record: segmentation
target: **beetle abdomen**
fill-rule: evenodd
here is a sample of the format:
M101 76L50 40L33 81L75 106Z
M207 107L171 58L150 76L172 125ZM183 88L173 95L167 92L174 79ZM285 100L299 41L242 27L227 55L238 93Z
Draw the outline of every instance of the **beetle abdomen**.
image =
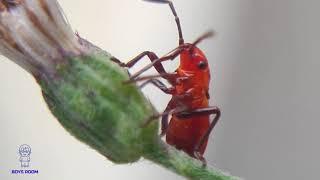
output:
M195 146L201 141L201 139L206 132L209 127L210 123L209 120L209 116L202 116L194 117L186 119L179 119L178 117L174 116L173 116L169 124L169 126L166 135L166 139L167 143L171 145L176 147L176 148L184 151L190 155L194 157ZM208 139L202 145L199 150L202 156L203 155L205 151L207 144Z

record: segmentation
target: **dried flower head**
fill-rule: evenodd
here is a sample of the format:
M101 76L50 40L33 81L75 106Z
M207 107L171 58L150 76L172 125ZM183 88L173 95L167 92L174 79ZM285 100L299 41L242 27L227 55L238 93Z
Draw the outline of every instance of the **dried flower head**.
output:
M64 55L65 53L77 55L82 53L85 50L79 44L77 39L65 18L57 1L53 0L0 0L0 52L7 57L24 68L24 69L33 74L36 75L40 73L55 73L55 68L58 63L64 60Z

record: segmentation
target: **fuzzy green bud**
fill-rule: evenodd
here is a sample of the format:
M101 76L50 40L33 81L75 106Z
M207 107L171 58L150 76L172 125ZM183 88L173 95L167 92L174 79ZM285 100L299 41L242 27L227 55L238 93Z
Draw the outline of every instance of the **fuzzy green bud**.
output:
M105 56L91 54L89 55L69 58L69 64L59 68L58 78L41 78L39 81L41 85L45 99L54 115L58 118L59 122L72 134L82 141L86 143L114 162L119 163L127 163L136 161L143 155L145 146L147 148L149 142L154 142L157 138L158 127L157 123L153 123L149 126L145 128L140 127L144 120L151 116L154 112L152 105L147 101L143 95L134 84L124 84L124 81L128 80L128 75L126 71L118 66Z

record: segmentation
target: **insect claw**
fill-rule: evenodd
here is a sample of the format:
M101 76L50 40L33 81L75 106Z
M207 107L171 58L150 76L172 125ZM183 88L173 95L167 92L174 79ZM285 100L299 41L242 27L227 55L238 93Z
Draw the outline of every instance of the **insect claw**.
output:
M207 165L207 161L206 160L197 149L194 153L194 157L202 162L202 166L204 169Z

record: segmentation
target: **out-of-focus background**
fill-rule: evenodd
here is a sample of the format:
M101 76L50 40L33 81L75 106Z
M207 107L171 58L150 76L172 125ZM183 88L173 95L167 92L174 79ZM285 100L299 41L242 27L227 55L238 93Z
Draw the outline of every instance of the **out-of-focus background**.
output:
M210 93L212 98L211 105L218 105L222 110L222 117L211 136L209 146L205 155L209 163L248 180L285 180L318 179L320 144L318 138L320 134L319 107L320 97L319 72L320 64L320 26L318 22L320 1L280 0L259 1L253 0L201 0L195 1L173 0L180 18L186 42L192 41L209 29L214 29L217 33L216 37L206 40L199 45L206 54L211 66L212 79ZM0 65L0 121L0 179L7 180L26 179L45 180L67 180L71 179L84 180L93 179L97 180L138 179L168 180L183 179L174 174L145 160L131 165L114 165L96 152L73 138L64 130L50 113L42 99L39 87L31 76L14 64L1 56ZM82 36L103 48L125 62L144 50L150 50L162 55L177 46L177 32L173 16L166 5L153 4L137 0L106 0L76 1L59 0L72 26ZM22 144L28 144L32 147L31 168L40 170L38 175L11 175L10 170L19 168L17 148ZM170 98L153 87L147 87L143 90L161 112ZM166 63L166 67L172 71L176 68L178 61ZM138 64L134 71L149 63L147 59Z

